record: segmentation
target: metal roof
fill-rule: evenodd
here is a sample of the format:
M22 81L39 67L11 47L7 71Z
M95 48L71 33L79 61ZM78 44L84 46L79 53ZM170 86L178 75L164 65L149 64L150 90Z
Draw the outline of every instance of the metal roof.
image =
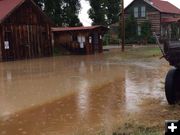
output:
M24 2L26 0L0 0L0 22L1 22L9 15L10 15L13 10Z
M180 14L180 9L174 5L172 4L167 1L157 0L142 0L157 10L162 13L169 13L176 14ZM125 9L125 10L129 8L136 0L133 0Z
M82 27L84 26L78 27L53 27L51 30L54 32L59 32L72 31L79 31L92 30L98 28L108 29L108 28L104 26L98 25L99 26L94 26Z
M0 22L1 24L3 20L4 20L9 16L19 7L25 2L28 1L32 2L32 3L37 10L40 11L43 16L45 16L45 19L46 17L48 21L53 24L53 23L45 13L31 0L0 0Z
M148 0L150 1L149 5L150 4L154 7L161 12L166 13L171 13L180 14L180 9L176 7L176 6L172 4L167 1L157 0Z

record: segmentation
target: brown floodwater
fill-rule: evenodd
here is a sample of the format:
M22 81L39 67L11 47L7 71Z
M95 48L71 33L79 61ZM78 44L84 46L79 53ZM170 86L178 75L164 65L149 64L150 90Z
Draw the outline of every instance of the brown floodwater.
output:
M105 134L110 135L117 127L119 123L123 123L127 121L127 117L132 113L138 115L134 117L141 116L149 111L156 111L157 108L167 114L164 115L161 120L165 119L171 109L172 108L168 108L164 94L164 80L166 73L170 67L166 61L157 58L141 59L130 59L126 60L118 59L119 55L116 53L108 53L91 56L62 56L51 58L46 58L23 61L0 63L0 135L79 135L90 134L94 135L103 131ZM151 110L145 106L154 105L151 109ZM158 118L158 115L153 116ZM154 106L157 107L152 110Z

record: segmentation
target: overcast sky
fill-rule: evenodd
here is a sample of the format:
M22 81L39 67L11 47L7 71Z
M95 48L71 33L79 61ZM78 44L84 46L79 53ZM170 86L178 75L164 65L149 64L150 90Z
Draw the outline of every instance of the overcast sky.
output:
M81 12L79 16L80 19L84 26L90 26L92 21L90 20L87 13L90 7L89 3L85 0L81 0L81 3L82 7ZM180 7L180 1L178 0L166 0L173 4L177 6L179 9ZM126 7L130 2L134 1L132 0L124 0L125 4Z

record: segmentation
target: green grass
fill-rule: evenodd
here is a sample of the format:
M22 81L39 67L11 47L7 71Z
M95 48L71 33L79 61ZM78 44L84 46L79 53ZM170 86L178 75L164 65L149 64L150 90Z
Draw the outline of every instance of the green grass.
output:
M162 57L162 54L159 48L157 47L127 47L125 50L125 52L121 52L120 50L109 51L112 52L106 55L107 57L107 59L118 60L123 60L128 61L126 60L131 60L135 59L136 60L141 59L147 61L152 58L158 58Z
M139 47L137 48L132 48L128 49L123 53L122 53L119 55L125 58L147 58L158 57L162 56L160 49L156 47Z
M115 132L111 134L114 135L158 135L162 134L159 130L158 128L154 127L147 127L144 125L138 125L130 123L125 123L124 125L117 129L117 131L113 131ZM102 131L97 134L98 135L106 135L105 132L106 131Z

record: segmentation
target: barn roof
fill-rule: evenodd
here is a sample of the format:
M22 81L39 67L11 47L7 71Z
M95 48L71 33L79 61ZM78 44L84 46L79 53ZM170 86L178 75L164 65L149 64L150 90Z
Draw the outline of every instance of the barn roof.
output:
M60 32L73 31L79 31L92 30L99 28L106 29L107 31L108 28L104 26L98 25L99 26L94 26L82 27L84 26L78 27L53 27L52 30L54 32Z
M51 21L42 11L32 0L0 0L0 23L10 15L11 15L13 11L14 11L19 7L26 1L28 1L32 2L37 9L45 16L46 16L47 20L51 23L52 23Z
M0 21L1 23L3 19L7 16L17 7L22 4L25 0L0 0Z

